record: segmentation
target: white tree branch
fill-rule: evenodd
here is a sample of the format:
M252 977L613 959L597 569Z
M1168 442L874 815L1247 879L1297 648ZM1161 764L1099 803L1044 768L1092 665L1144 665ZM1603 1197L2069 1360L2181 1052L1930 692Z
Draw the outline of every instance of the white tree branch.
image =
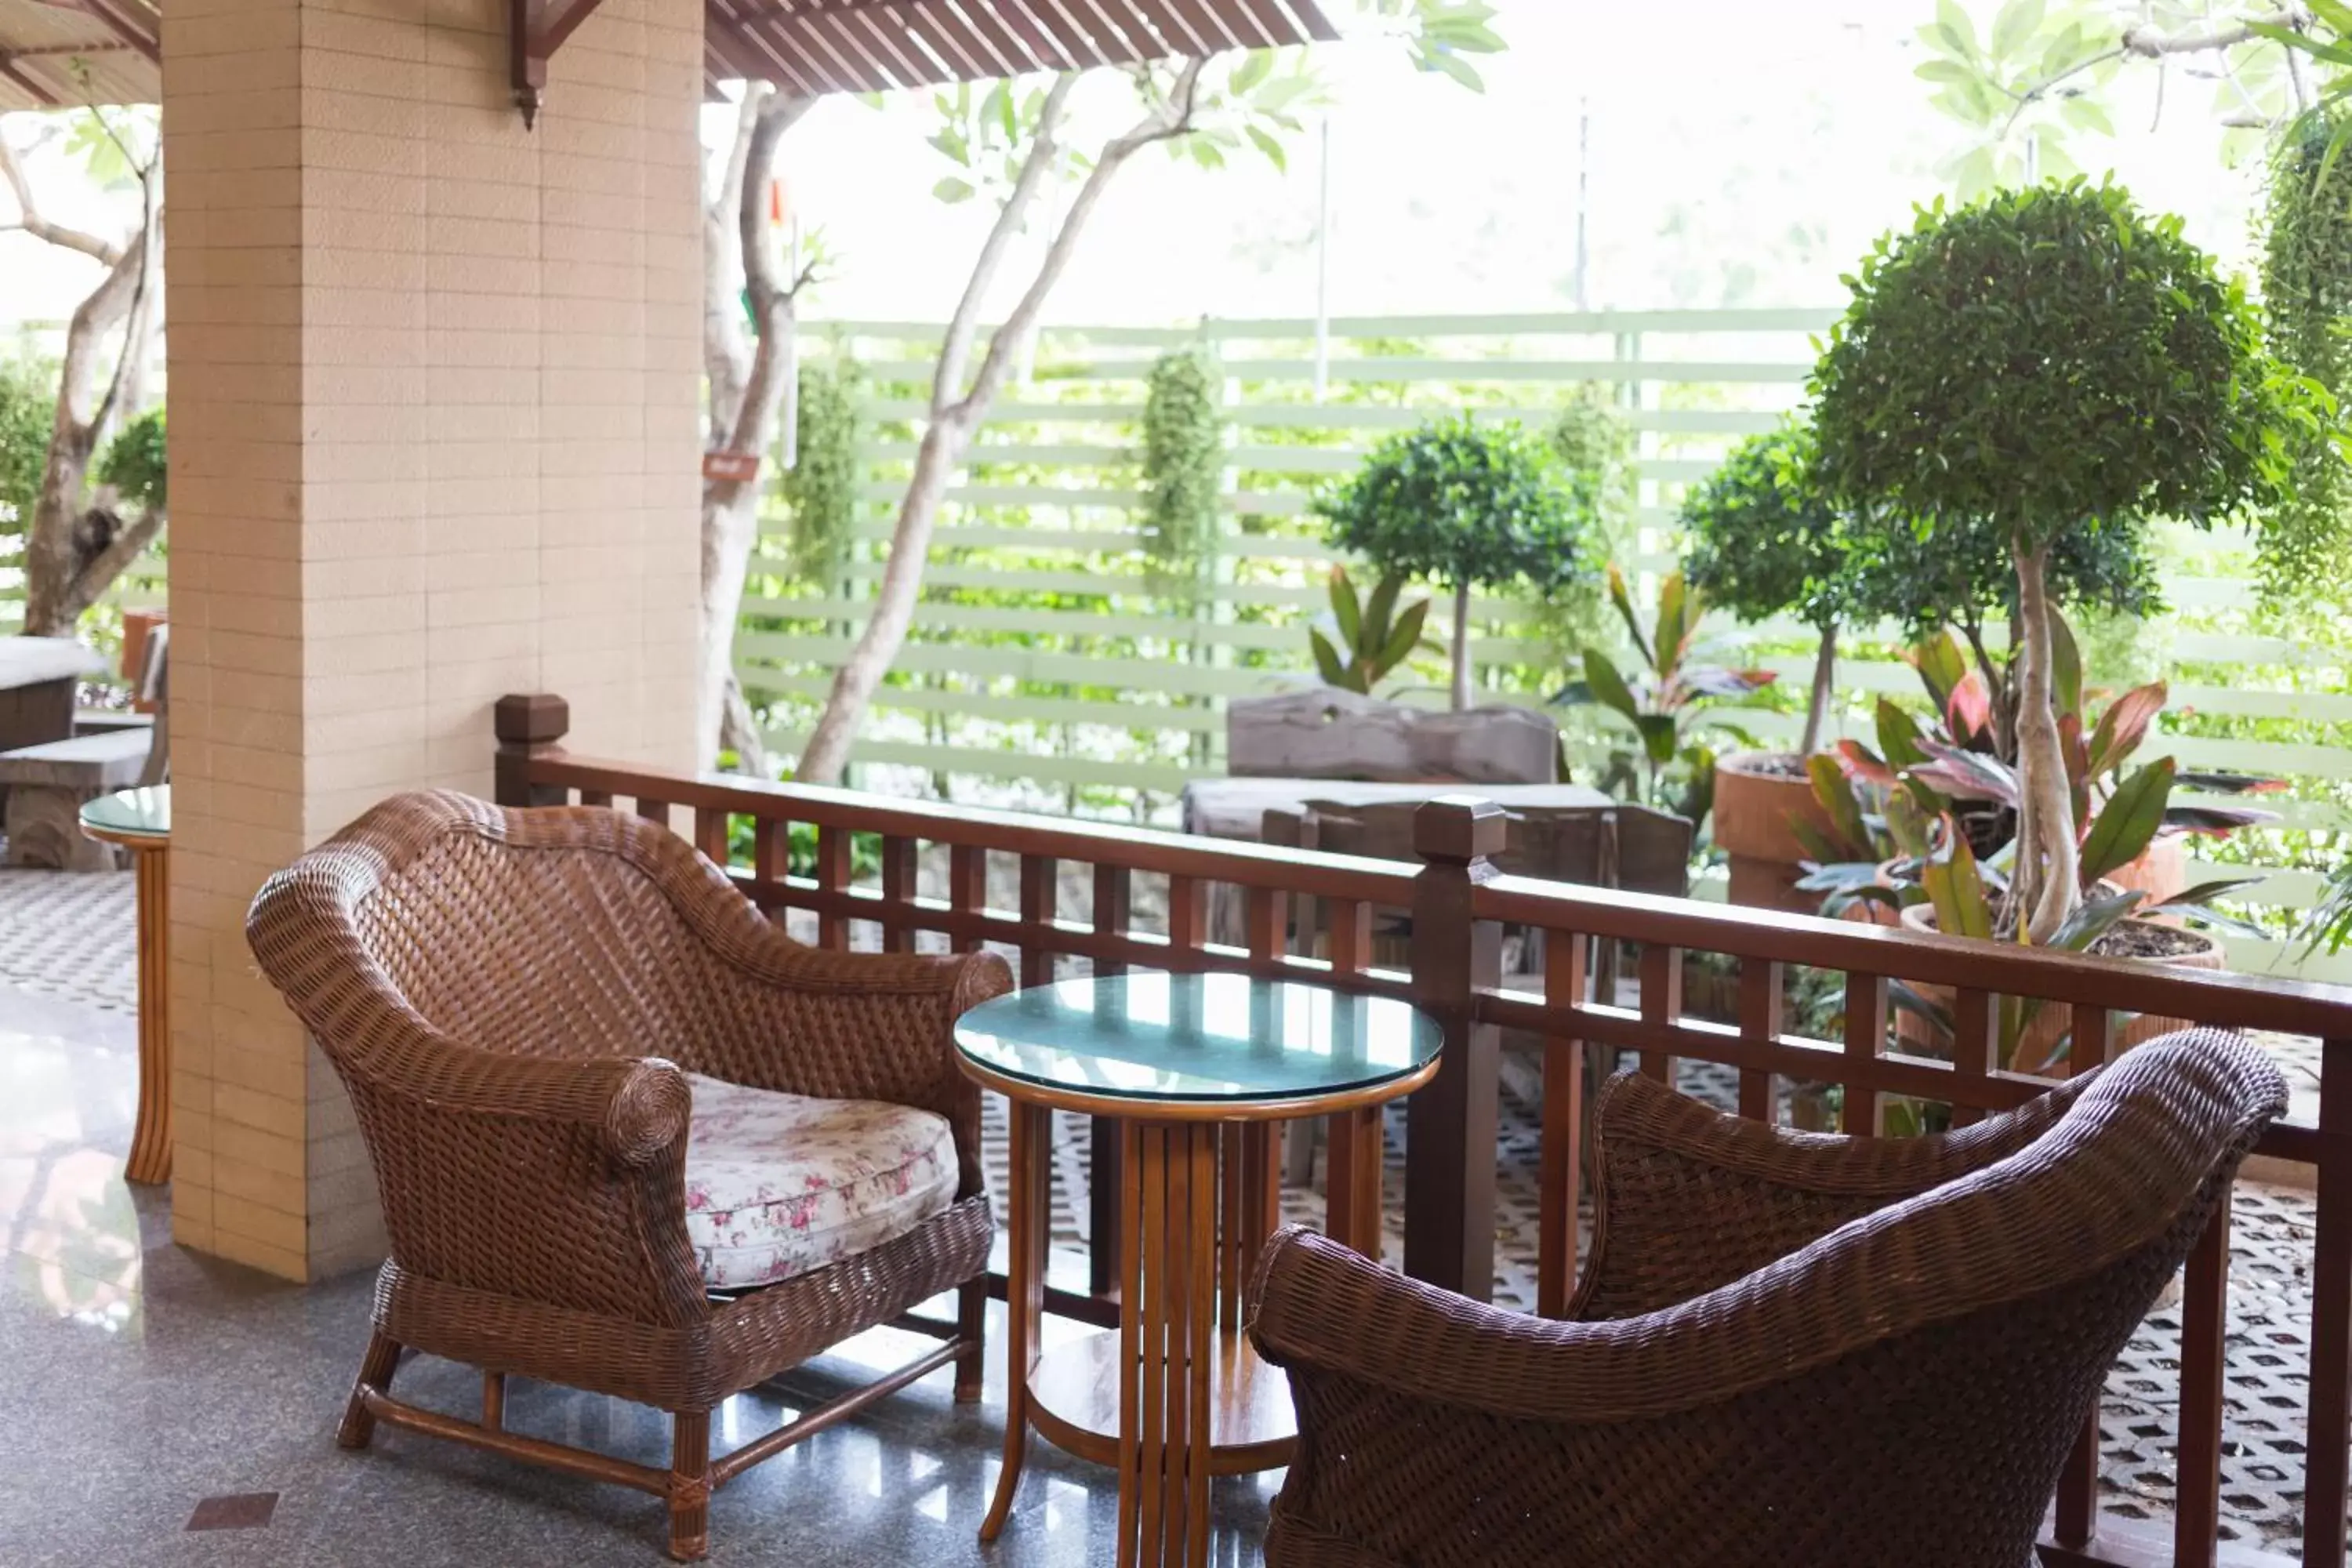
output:
M1056 78L1044 102L1031 148L978 256L944 335L933 383L931 415L935 420L961 401L963 379L985 298L1012 240L1018 232L1039 190L1058 163L1061 149L1059 132L1061 116L1078 76L1070 72ZM1006 333L999 331L994 342L1003 342Z
M992 338L969 392L952 406L960 416L986 410L1010 374L1013 353L1034 326L1050 294L1066 268L1086 225L1119 167L1139 150L1192 131L1203 60L1185 61L1165 102L1130 130L1107 144L1056 231L1031 284Z
M5 177L14 195L21 214L19 225L25 231L47 243L84 254L111 268L122 259L124 247L96 235L47 219L40 212L30 182L16 148L4 136L0 136L0 177Z

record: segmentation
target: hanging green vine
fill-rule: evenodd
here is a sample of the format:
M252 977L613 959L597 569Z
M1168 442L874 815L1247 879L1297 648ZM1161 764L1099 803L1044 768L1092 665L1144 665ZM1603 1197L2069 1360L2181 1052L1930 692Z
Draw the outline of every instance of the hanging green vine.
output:
M2315 111L2282 131L2270 170L2262 275L2263 308L2271 349L2281 360L2326 386L2343 410L2352 411L2352 169L2329 155L2336 127L2330 116ZM2352 472L2327 432L2291 434L2294 475L2284 501L2262 518L2258 574L2264 602L2274 608L2302 606L2342 593L2343 563L2352 552Z
M1142 538L1155 593L1187 603L1201 595L1215 550L1219 516L1219 496L1225 458L1215 371L1204 355L1192 350L1162 355L1148 373L1141 461Z
M837 356L829 362L803 365L798 380L796 464L782 473L778 491L789 513L786 543L793 577L828 593L836 591L844 574L856 517L859 475L856 450L859 434L857 398L860 373L855 361Z

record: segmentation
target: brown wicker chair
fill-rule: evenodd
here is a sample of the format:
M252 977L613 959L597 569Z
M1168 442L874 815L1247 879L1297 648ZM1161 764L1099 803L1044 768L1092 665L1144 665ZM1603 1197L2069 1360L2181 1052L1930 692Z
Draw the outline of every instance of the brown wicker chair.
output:
M978 1093L951 1062L950 1025L966 1007L1010 988L1002 959L831 953L792 942L688 846L656 824L601 808L504 810L454 793L390 799L268 881L247 918L252 950L342 1076L372 1157L392 1247L375 1289L374 1328L338 1440L364 1447L378 1420L652 1492L667 1500L673 1557L705 1553L710 1489L859 1405L952 1362L959 1401L979 1397L990 1212L982 1177ZM935 1121L926 1194L945 1209L878 1244L753 1290L714 1294L688 1229L689 1073L822 1101L875 1101L936 1113L952 1131L953 1194ZM709 1452L709 1412L726 1398L950 1289L960 1291L957 1322L931 1325L946 1343L920 1361L715 1460ZM675 1414L673 1458L666 1470L505 1432L502 1378L511 1373L642 1402ZM478 1426L394 1401L388 1392L403 1346L484 1368L484 1415Z
M1595 1252L1568 1321L1549 1321L1492 1309L1396 1276L1317 1235L1285 1229L1259 1259L1253 1339L1265 1358L1288 1369L1301 1437L1274 1510L1266 1557L1271 1568L1437 1568L1441 1565L1701 1568L1829 1564L2025 1568L2064 1458L2113 1360L2191 1247L2252 1142L2287 1103L2281 1077L2261 1053L2233 1036L2189 1031L2150 1043L2011 1113L1943 1138L1853 1141L1776 1131L1714 1112L1639 1076L1612 1079L1598 1105Z

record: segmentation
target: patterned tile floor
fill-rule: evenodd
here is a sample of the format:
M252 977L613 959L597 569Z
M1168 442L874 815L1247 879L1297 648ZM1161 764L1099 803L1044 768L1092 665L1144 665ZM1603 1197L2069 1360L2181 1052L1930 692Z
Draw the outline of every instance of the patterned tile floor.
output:
M2247 1182L2236 1196L2232 1246L2223 1496L2224 1536L2249 1544L2284 1544L2300 1531L2302 1501L2302 1424L2309 1362L2308 1325L2313 1210L2307 1192ZM121 874L84 875L0 870L0 984L120 1016L135 1011L131 878ZM2147 1319L2109 1380L2103 1416L2105 1480L2109 1510L2161 1523L2170 1513L2179 1318L2161 1309ZM1533 1107L1507 1094L1498 1152L1497 1302L1525 1310L1533 1305L1538 1124ZM1084 1246L1086 1224L1084 1141L1079 1122L1064 1117L1058 1129L1055 1220L1059 1246L1074 1253ZM1390 1259L1401 1255L1402 1116L1391 1116L1388 1153ZM1735 1094L1730 1074L1697 1066L1685 1068L1684 1090L1728 1109ZM2280 1041L2275 1048L2300 1088L2316 1080L2316 1063L2303 1042ZM1309 1222L1320 1216L1321 1199L1309 1189L1286 1191L1285 1214ZM1002 1192L1003 1119L992 1101L990 1139Z

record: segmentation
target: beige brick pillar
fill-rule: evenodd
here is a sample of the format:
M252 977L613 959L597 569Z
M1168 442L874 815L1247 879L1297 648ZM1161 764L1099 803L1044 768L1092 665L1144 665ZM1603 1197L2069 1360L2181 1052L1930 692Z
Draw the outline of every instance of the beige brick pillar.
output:
M304 1279L373 1259L382 1245L371 1184L340 1085L257 972L241 933L244 910L263 877L385 795L422 785L490 792L492 700L504 691L548 689L571 700L577 748L679 765L689 761L698 565L698 147L703 15L698 0L607 0L558 53L536 131L511 107L503 0L173 0L163 24L173 520L170 542L175 816L172 897L175 1238L193 1247Z

